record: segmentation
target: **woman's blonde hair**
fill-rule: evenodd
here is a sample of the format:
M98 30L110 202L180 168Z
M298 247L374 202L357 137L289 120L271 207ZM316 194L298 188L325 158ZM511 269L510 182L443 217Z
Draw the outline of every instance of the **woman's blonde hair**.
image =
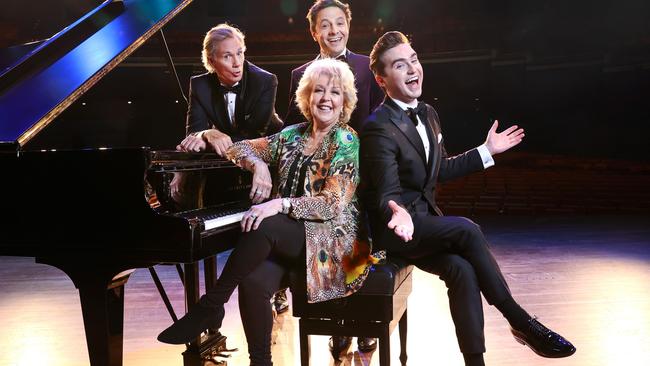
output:
M206 34L203 41L202 58L202 62L206 70L211 73L215 73L215 70L210 63L210 60L214 54L215 51L218 44L228 38L236 38L241 42L244 52L246 48L244 40L245 37L243 33L237 28L226 23L222 23L209 30Z
M318 78L322 75L326 75L330 77L331 81L339 83L343 93L343 108L339 120L339 124L347 124L356 106L357 100L356 90L354 76L348 65L344 62L333 59L320 59L311 63L306 69L299 83L296 93L296 105L304 116L311 122L313 117L310 108L310 98Z

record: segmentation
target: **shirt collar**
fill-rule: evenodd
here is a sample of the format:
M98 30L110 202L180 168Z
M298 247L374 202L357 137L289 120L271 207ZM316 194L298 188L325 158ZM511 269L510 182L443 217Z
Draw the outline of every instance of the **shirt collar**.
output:
M332 58L335 59L340 56L347 56L347 53L348 51L346 47L341 53ZM321 53L317 56L316 60L327 58L331 58L329 56L324 55Z
M418 101L416 100L415 99L412 103L408 104L398 100L391 97L392 100L403 110L407 110L407 108L416 108L418 105Z
M240 82L239 81L237 82L231 86L228 86L220 82L219 82L221 86L228 88L231 88L236 86L239 85Z

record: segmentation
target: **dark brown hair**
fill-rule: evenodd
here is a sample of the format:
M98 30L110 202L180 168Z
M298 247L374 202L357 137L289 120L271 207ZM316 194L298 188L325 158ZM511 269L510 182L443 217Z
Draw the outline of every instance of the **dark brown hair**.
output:
M311 32L314 32L316 27L317 14L322 10L328 7L337 7L343 11L345 15L348 26L349 26L351 19L351 11L349 5L342 2L338 0L316 0L309 10L306 17L309 22Z
M385 66L381 58L386 51L401 44L410 44L410 42L404 34L398 31L389 31L380 37L374 45L369 57L370 57L370 68L374 75L378 75L385 76Z

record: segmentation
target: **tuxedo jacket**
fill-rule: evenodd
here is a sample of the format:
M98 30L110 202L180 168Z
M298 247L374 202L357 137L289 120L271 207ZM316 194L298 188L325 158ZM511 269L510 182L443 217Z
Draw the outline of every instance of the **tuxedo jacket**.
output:
M216 74L209 73L193 76L190 81L189 97L190 101L186 121L186 134L193 133L208 129L215 128L231 137L233 141L255 138L272 134L279 131L282 127L282 122L278 117L274 109L277 87L277 77L245 60L243 69L244 73L241 82L241 92L237 95L235 105L235 122L231 124L226 107L224 95L218 88L220 83Z
M412 216L415 227L414 241L419 231L418 226L427 224L419 218L434 215L443 215L436 206L435 193L437 183L485 169L477 148L449 158L445 150L440 127L439 117L433 107L427 105L427 120L423 122L426 130L430 148L428 161L426 158L424 146L414 124L406 113L391 99L387 97L368 119L361 132L360 164L361 176L360 197L368 213L374 248L396 251L404 250L406 246L387 226L392 214L387 201L392 200L406 208Z
M362 124L372 112L382 101L384 97L384 93L376 82L372 73L369 67L369 57L354 53L348 50L346 54L346 60L352 71L355 77L355 86L357 90L357 105L351 116L350 120L348 124L357 131L360 131ZM305 118L296 105L295 100L295 93L298 87L299 82L306 69L313 61L313 60L293 70L292 69L288 111L284 123L288 125L305 122Z

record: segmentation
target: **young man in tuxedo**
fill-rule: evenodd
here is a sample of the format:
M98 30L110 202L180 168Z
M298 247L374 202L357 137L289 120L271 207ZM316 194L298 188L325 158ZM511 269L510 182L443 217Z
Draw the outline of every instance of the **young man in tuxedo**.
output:
M352 115L348 124L358 132L363 123L384 98L383 92L376 82L369 68L369 59L366 55L357 54L348 50L347 45L350 30L351 12L349 5L337 0L317 0L310 8L307 15L313 40L318 43L320 51L315 60L322 58L334 58L346 62L354 74L358 100L356 108ZM292 69L288 111L284 123L288 125L304 122L304 117L300 112L295 102L295 94L300 80L305 70L314 60L312 60L293 70ZM330 349L335 358L343 350L348 349L352 339L348 337L333 337L330 341ZM278 313L287 311L286 289L278 292L274 298L274 307ZM366 353L376 349L377 343L375 338L358 338L358 349Z
M519 144L524 136L523 130L513 126L500 133L496 132L499 123L495 120L483 145L451 158L446 153L438 116L433 107L417 100L422 94L423 68L407 38L401 32L388 32L377 41L370 56L372 73L388 96L369 118L361 132L360 166L362 178L362 199L368 212L374 247L405 258L424 271L440 276L447 286L451 312L460 348L467 365L484 365L483 356L485 349L481 294L504 315L510 324L512 333L517 341L527 345L535 352L544 357L566 357L576 352L572 344L531 316L515 302L479 226L467 218L443 216L436 206L435 191L437 183L483 170L494 164L492 157Z

